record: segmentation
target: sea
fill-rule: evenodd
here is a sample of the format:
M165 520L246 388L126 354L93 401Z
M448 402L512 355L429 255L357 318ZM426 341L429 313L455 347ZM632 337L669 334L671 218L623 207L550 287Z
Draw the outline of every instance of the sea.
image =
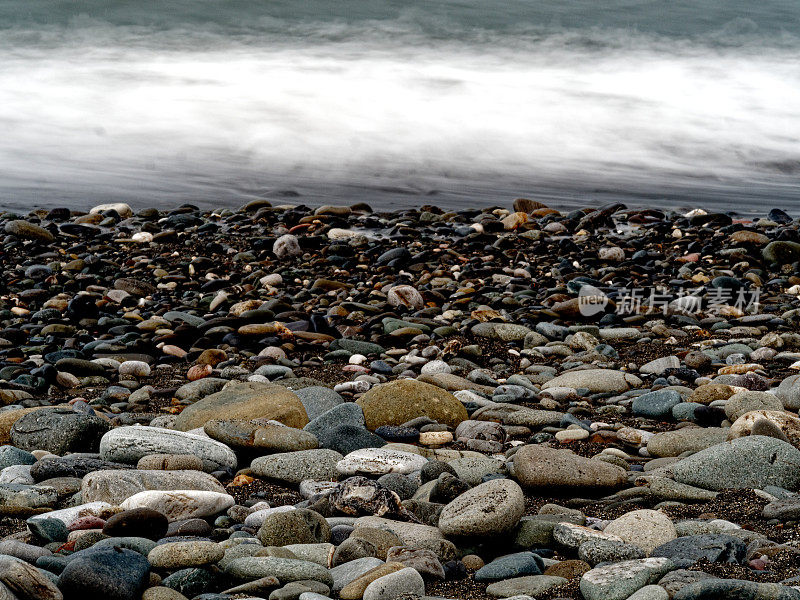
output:
M510 205L515 197L528 197L564 209L622 202L632 207L711 209L756 216L776 207L800 217L800 0L229 0L0 0L0 210L24 211L57 206L84 209L102 202L123 201L135 207L193 204L205 208L237 207L256 198L279 204L369 204L377 211L432 205L449 209Z

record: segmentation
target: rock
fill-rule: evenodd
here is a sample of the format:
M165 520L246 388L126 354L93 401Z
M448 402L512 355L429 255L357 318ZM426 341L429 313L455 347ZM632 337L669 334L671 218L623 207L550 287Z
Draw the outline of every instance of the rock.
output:
M34 465L37 461L35 456L29 452L17 448L9 445L0 446L0 470L4 469L7 467L17 465Z
M566 520L555 524L552 530L553 540L566 549L576 550L588 542L598 540L602 541L622 543L622 539L615 535L587 527L571 523Z
M299 389L294 392L300 399L305 409L310 422L342 403L344 400L341 395L329 388L318 386L310 386L305 388Z
M552 588L566 584L568 580L562 577L542 575L535 575L533 576L526 576L509 579L490 584L486 589L486 594L499 598L509 598L522 596L522 598L529 597L535 598Z
M271 452L288 452L318 448L318 441L315 436L303 430L293 428L274 422L255 420L248 421L240 420L210 420L204 426L204 432L210 437L233 448L256 450L264 454Z
M370 583L366 588L363 595L363 600L395 600L399 598L422 598L425 594L425 585L422 577L414 568L403 568L398 571L383 576Z
M36 224L21 220L12 220L5 223L5 232L21 239L47 243L55 241L55 237L46 229Z
M383 516L388 515L399 519L408 517L406 510L402 507L399 495L383 486L380 482L372 481L364 477L351 477L337 485L328 496L328 501L331 507L342 513L355 516L370 515Z
M392 306L402 306L408 309L416 310L421 309L424 305L424 300L421 294L414 287L407 285L399 285L391 288L387 293L387 301Z
M338 479L337 463L343 459L342 455L332 450L324 449L318 449L284 453L280 453L254 459L250 467L255 475L262 477L297 484L304 480L310 479L322 481Z
M747 546L741 539L725 534L700 534L702 535L683 536L658 546L652 550L651 557L665 557L671 559L674 564L682 568L689 567L699 560L705 560L713 563L717 562L739 564L744 562L747 552Z
M595 568L582 576L580 583L580 590L586 600L626 600L635 592L645 586L655 582L665 574L676 568L668 558L647 558L645 559L633 560Z
M594 566L600 563L615 562L645 558L646 554L641 547L631 544L611 539L605 539L594 537L586 540L578 546L578 558Z
M101 438L110 428L108 422L96 416L75 412L70 408L55 407L41 409L23 416L12 425L10 432L11 441L14 446L24 450L41 449L58 455L70 452L89 452L97 450Z
M187 542L174 542L157 546L150 551L147 558L153 568L171 570L189 567L205 566L219 562L224 557L224 551L221 545L213 542L200 540Z
M641 385L642 381L633 374L606 369L587 369L567 372L544 383L541 389L547 389L556 387L581 388L587 389L592 393L610 392L621 393Z
M775 583L759 583L751 581L732 579L718 579L714 578L692 583L682 588L673 596L671 600L709 600L720 598L727 600L800 600L800 591Z
M278 259L285 259L295 257L302 255L302 250L300 247L298 239L296 236L289 234L285 234L277 239L274 243L272 249L273 252Z
M496 536L507 532L516 527L525 510L524 495L519 485L509 479L494 479L475 487L459 496L443 508L439 520L439 527L444 534L450 536Z
M231 382L222 390L212 394L188 406L179 414L175 424L176 430L185 431L201 427L208 421L214 419L249 419L260 418L276 420L291 427L302 428L308 423L308 417L300 398L287 388L274 384L254 382Z
M783 405L780 399L773 395L765 392L751 391L737 392L729 398L725 408L725 413L729 420L733 422L746 413L757 410L772 411L783 411Z
M637 397L632 404L632 411L635 416L639 416L656 419L663 419L671 417L672 413L672 409L682 401L681 395L677 391L671 390L657 390Z
M399 425L418 417L425 416L443 424L455 427L462 421L468 418L466 410L461 402L448 392L438 387L414 380L406 379L377 385L362 395L357 404L362 408L367 428L373 431L383 425Z
M365 557L331 568L330 572L333 579L332 591L336 593L340 592L343 588L363 575L384 564L382 560L372 557Z
M517 342L525 339L529 334L534 333L531 329L523 325L508 323L486 322L473 325L471 329L471 333L476 336L499 340L505 342Z
M140 597L149 582L150 565L145 557L135 551L114 547L87 550L74 556L61 573L57 584L66 598L102 598L110 600L127 600Z
M750 436L736 439L704 449L670 466L666 469L677 482L709 490L719 490L727 488L762 488L768 484L792 490L800 489L800 451L785 442L772 438L761 436Z
M766 246L762 251L763 256L765 260L772 263L785 264L792 263L800 259L800 243L788 241L773 241Z
M349 426L357 428L361 428L365 427L365 422L363 412L360 406L355 403L342 403L328 410L308 423L303 429L311 433L320 439L329 431L340 426Z
M304 509L297 509L292 511L274 512L267 515L259 529L257 535L260 542L265 546L276 546L280 547L292 544L314 544L329 541L331 536L329 524L315 511Z
M250 580L265 577L275 577L282 583L287 583L293 581L312 580L321 582L329 586L333 584L333 578L324 566L308 561L267 556L237 558L229 562L224 569L226 573L237 578Z
M789 410L796 411L800 409L800 375L792 375L782 380L775 392L776 396L782 401L784 408Z
M671 356L663 357L650 361L639 368L639 372L644 374L661 375L666 369L676 369L680 367L680 361L677 356Z
M13 595L6 595L3 600L63 600L62 593L56 586L41 570L16 557L0 554L0 583ZM0 597L2 597L2 590L0 590Z
M496 559L477 570L474 576L475 581L484 582L496 581L510 579L516 577L535 575L541 575L544 570L544 564L541 558L537 554L530 552L520 552L518 553L502 556Z
M581 457L568 450L564 450L535 445L528 445L521 448L514 456L513 461L515 477L523 487L535 489L592 490L606 490L621 487L627 482L626 472L619 467L602 461Z
M649 554L655 548L676 538L677 533L671 520L661 512L647 509L632 511L612 521L603 529L604 533L617 536L623 541L640 547L645 553Z
M114 514L105 521L102 530L104 534L113 537L137 537L155 540L159 540L166 534L168 527L168 519L161 513L148 508L138 508Z
M657 433L647 441L647 452L654 457L669 457L678 456L686 452L696 452L721 443L727 440L729 432L725 429L715 428L686 427L681 429Z
M423 548L412 548L404 546L394 546L389 549L386 556L387 562L396 562L408 567L415 569L425 580L445 580L445 571L436 554L431 550Z
M381 475L389 473L407 474L420 469L427 463L427 459L416 454L382 448L365 448L350 453L337 463L337 471L343 475L365 474L370 475Z
M777 438L790 443L796 447L800 444L800 419L782 410L778 411L758 410L748 412L737 418L728 431L727 439L731 440L750 435L765 435L769 433L765 426L765 422L773 426L772 434L768 436ZM759 433L758 428L767 433Z
M128 498L119 505L125 510L129 510L137 508L149 508L165 515L171 522L198 517L207 517L215 515L225 510L234 504L234 499L231 495L210 491L193 491L188 490L176 491L149 490L138 493Z
M192 490L224 493L225 489L215 478L208 474L197 471L120 470L104 470L91 473L85 476L82 481L81 490L82 497L85 502L94 502L99 501L117 505L121 504L124 500L140 492L151 490Z
M103 436L100 445L100 455L104 460L135 464L144 456L152 454L184 454L195 455L202 459L205 470L212 471L228 468L236 469L237 459L232 450L223 444L207 437L183 432L151 427L128 426L114 429Z
M342 588L339 593L339 597L343 600L361 600L366 589L372 582L384 576L401 570L405 568L402 564L390 562L377 566L356 578Z

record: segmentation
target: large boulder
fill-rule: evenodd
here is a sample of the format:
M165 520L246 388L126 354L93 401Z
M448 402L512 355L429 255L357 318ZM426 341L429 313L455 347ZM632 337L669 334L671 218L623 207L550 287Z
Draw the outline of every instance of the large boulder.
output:
M403 379L375 386L365 394L356 402L362 408L368 429L374 430L383 425L399 425L417 417L426 416L441 423L455 427L469 417L463 404L450 393L438 387L411 379Z
M627 481L626 471L620 467L598 460L581 457L569 450L536 445L526 445L515 454L513 459L514 475L523 487L537 489L580 490L585 492L595 490L608 490L623 486Z
M188 406L178 415L175 426L179 431L186 431L204 426L207 421L214 419L249 419L260 418L273 419L291 427L302 428L308 423L307 413L299 397L290 390L280 385L257 382L232 382L223 389L204 398Z

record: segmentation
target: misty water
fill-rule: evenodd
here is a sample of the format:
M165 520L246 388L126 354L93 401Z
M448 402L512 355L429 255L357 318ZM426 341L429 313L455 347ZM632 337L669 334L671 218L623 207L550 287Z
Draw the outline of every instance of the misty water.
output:
M21 210L39 206L87 207L105 201L125 201L139 207L191 202L203 207L236 206L255 198L304 204L368 202L378 209L433 204L444 207L508 205L515 196L539 198L557 207L585 206L620 200L632 206L701 206L750 214L778 207L800 210L800 5L799 1L509 0L501 3L467 0L446 2L341 0L267 1L84 1L0 0L0 208Z

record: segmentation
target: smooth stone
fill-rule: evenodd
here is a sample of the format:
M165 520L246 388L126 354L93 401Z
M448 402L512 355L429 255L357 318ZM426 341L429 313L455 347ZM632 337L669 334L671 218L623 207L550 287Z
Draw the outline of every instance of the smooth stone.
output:
M486 587L486 594L499 598L509 598L517 596L529 597L534 598L552 588L566 584L568 580L562 577L543 575L534 575L508 579L491 584Z
M386 441L378 435L368 430L362 425L338 425L317 434L317 437L320 447L330 449L345 455L349 454L354 451L366 448L379 448L386 445Z
M85 502L101 501L117 505L121 504L124 500L140 492L151 490L193 490L225 493L225 489L215 478L208 474L200 471L119 470L106 470L90 473L84 477L81 488L82 497Z
M728 430L721 428L684 427L680 429L658 433L648 439L646 447L649 454L654 457L675 457L687 452L696 452L724 442L728 439Z
M119 505L125 510L130 510L136 508L149 508L164 514L171 522L198 517L209 517L224 511L234 505L234 498L227 494L210 491L197 491L191 490L171 491L151 490L137 493L124 501Z
M645 558L646 554L642 548L638 546L620 541L596 538L586 540L578 546L578 558L593 566L600 563L613 562L619 562L629 560Z
M138 508L114 514L106 520L102 530L104 534L114 537L135 537L153 540L161 539L166 534L168 527L168 519L162 513L146 508Z
M70 408L54 407L41 409L23 416L12 425L10 432L11 443L22 450L45 450L54 454L64 454L68 452L92 452L98 448L101 438L110 428L109 423L97 416L76 412Z
M108 600L129 600L133 598L139 598L149 583L150 565L146 558L137 552L121 548L111 547L108 548L91 549L77 555L70 561L61 573L58 582L58 586L64 594L65 598L102 598Z
M436 386L410 379L402 379L374 386L355 402L362 408L367 428L373 431L383 425L400 425L418 417L425 416L437 422L455 427L469 417L463 404L450 393Z
M350 453L337 463L336 468L340 474L347 475L365 474L370 475L383 475L389 473L407 474L420 469L428 462L425 458L415 454L383 448L364 448Z
M247 419L261 418L275 420L291 427L302 428L308 423L308 416L300 398L287 388L276 384L256 382L230 382L222 390L207 396L188 406L179 414L175 424L177 430L186 431L201 427L208 421L214 419Z
M525 445L513 456L514 475L523 487L538 489L556 489L573 490L577 489L606 490L620 487L627 483L626 471L619 467L599 460L584 458L568 450L558 449L535 445Z
M670 466L666 469L677 482L709 490L721 490L727 488L755 488L760 489L768 485L772 485L794 491L800 488L800 451L787 443L776 439L762 436L748 436L706 448Z
M341 565L331 568L330 572L333 579L332 591L338 593L346 586L373 569L384 564L384 561L373 557L366 557L351 561Z
M29 528L33 530L34 525L37 529L43 529L48 528L48 524L41 521L48 521L56 520L60 521L66 526L70 525L79 518L87 516L96 516L101 515L109 511L113 507L109 503L97 501L99 502L90 502L71 507L53 511L40 515L36 515L29 518L26 522Z
M366 589L372 582L384 576L398 571L405 568L402 564L398 563L390 562L375 567L352 581L342 588L339 593L340 600L361 600Z
M147 558L153 568L170 570L191 567L198 567L216 563L224 557L224 551L220 545L214 542L206 541L192 541L190 542L174 542L157 546L150 551Z
M729 398L725 406L725 413L729 420L733 422L746 413L757 410L772 411L783 411L783 404L779 398L772 394L764 392L752 391L744 391L736 393Z
M100 444L100 456L105 460L136 464L142 457L152 454L184 454L195 455L202 459L205 469L209 471L224 469L236 469L237 459L233 451L225 445L207 437L184 432L152 427L127 426L117 428L104 435Z
M281 558L269 556L240 557L230 561L225 567L225 572L234 577L242 579L254 579L271 576L276 578L282 583L307 579L321 582L329 586L333 585L333 579L328 569L313 562L294 559Z
M340 453L327 449L316 449L285 453L280 453L254 459L251 464L251 469L255 475L266 478L296 484L308 479L322 481L338 479L337 463L344 458Z
M642 383L641 379L632 374L608 369L586 369L567 372L548 381L542 385L542 390L554 387L565 387L577 389L581 388L588 389L590 393L621 393L633 388L639 387Z
M396 600L401 597L410 599L415 598L422 598L425 594L425 584L423 578L415 569L408 567L395 572L383 576L370 583L366 588L363 595L363 600Z
M311 386L305 388L299 389L294 392L300 399L306 411L309 420L312 421L345 401L341 395L329 388L320 386Z
M34 465L37 461L35 456L29 452L22 450L10 445L0 446L0 470L10 466L21 465Z
M760 583L752 581L732 579L708 579L692 583L683 587L673 596L671 600L715 600L719 599L732 600L800 600L800 591L789 587L774 583Z
M658 390L641 395L636 398L632 405L632 411L635 416L639 416L658 419L671 417L672 409L682 401L681 395L677 391L671 390Z
M663 357L647 362L639 368L639 372L644 374L661 375L666 370L671 368L676 369L680 367L680 361L677 356L671 356Z
M6 596L7 600L63 600L63 594L43 571L18 558L7 555L0 555L0 583L12 594Z
M340 426L348 426L364 428L365 426L364 414L360 406L355 403L348 402L337 405L325 412L308 423L303 429L311 433L321 439L327 431Z
M671 520L661 512L653 510L644 509L632 511L612 521L603 529L604 533L614 535L626 542L638 546L648 554L655 548L676 538L677 533Z
M496 559L477 570L474 575L474 580L481 582L490 582L525 576L536 575L541 575L544 570L544 564L541 558L537 554L530 552L522 552L503 556Z
M439 520L439 528L447 536L493 536L505 533L516 527L525 510L524 495L519 485L512 480L504 479L494 479L473 488L460 495L442 509Z
M258 531L257 536L262 545L282 547L291 544L313 544L326 542L330 540L330 527L324 519L315 511L304 509L296 509L288 511L273 512L266 515Z
M580 582L580 590L586 600L626 600L634 593L643 587L656 582L661 577L676 567L668 558L646 558L597 567L583 575Z
M677 565L683 568L690 566L699 560L706 560L712 563L716 562L742 564L746 558L747 546L741 539L725 534L702 534L680 537L659 546L651 551L651 556L669 558Z

